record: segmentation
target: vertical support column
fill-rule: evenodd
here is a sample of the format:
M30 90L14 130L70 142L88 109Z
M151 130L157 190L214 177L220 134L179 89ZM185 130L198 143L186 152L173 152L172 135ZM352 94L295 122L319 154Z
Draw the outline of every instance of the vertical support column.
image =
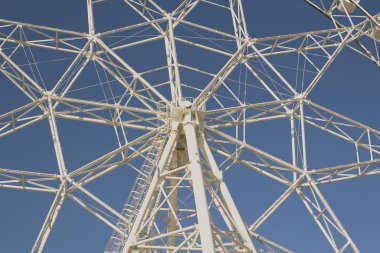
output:
M90 35L94 35L95 33L94 21L93 12L93 5L92 0L87 0L87 9L88 21L88 25L89 31L88 31Z
M178 132L178 123L173 126L169 136L168 140L160 158L158 165L151 182L149 188L143 201L140 209L131 229L124 247L121 253L127 253L131 252L134 243L137 239L138 233L141 228L141 225L144 219L145 215L149 210L151 201L155 198L154 194L156 193L157 186L160 180L160 174L167 165L172 152L174 147L177 142Z
M231 195L227 186L222 177L222 173L219 169L217 164L213 156L210 148L203 133L199 143L202 149L203 150L214 175L220 180L219 183L220 191L228 209L234 221L235 226L242 237L244 241L244 243L249 249L251 253L255 253L257 252L253 244L249 234L248 229L240 215L238 208L236 206L232 196Z
M304 107L303 100L301 100L300 103L300 114L301 120L300 118L301 128L302 148L303 164L303 170L306 171L307 171L308 164L307 161L306 141L305 123L304 120Z
M67 170L66 169L64 160L60 141L57 127L55 117L54 110L50 94L48 94L48 109L49 115L48 115L51 132L55 151L57 161L61 179L61 184L59 189L56 195L52 205L43 224L38 236L32 249L32 253L36 252L41 253L43 250L51 231L65 199Z
M215 252L214 242L212 232L207 200L206 195L202 170L200 162L195 122L192 119L192 112L187 112L184 119L184 126L183 126L186 138L187 144L187 148L189 159L189 163L188 168L190 169L196 208L202 246L202 252L207 253Z
M67 172L63 156L58 130L56 123L55 114L51 98L49 94L48 102L49 110L49 122L55 150L58 166L60 173L60 175L64 178L66 178L67 174Z
M371 139L371 133L369 129L365 130L367 131L367 136L368 142L370 153L370 158L372 162L374 160L373 155L373 151Z
M230 4L230 9L234 28L236 39L238 49L239 48L240 48L244 42L242 41L245 39L249 38L249 35L247 30L245 18L243 8L241 1L242 0L229 0Z
M91 55L94 51L94 42L93 37L95 33L94 17L93 14L93 5L92 1L94 0L87 0L87 7L88 25L88 31L90 36L91 36L90 45L90 49Z
M177 222L173 222L176 220L175 214L174 216L170 209L168 212L168 217L167 232L169 233L176 230L177 228ZM174 210L177 211L178 205L178 189L176 189L176 190L172 192L168 200L168 201ZM178 151L174 151L173 157L171 165L171 169L176 169L179 165L179 155ZM169 179L169 185L170 189L174 189L177 184L179 180L174 178L170 178L172 179ZM176 246L176 237L172 236L168 238L168 246ZM171 174L172 177L176 177L180 175L176 172Z
M297 167L296 151L295 128L294 111L291 111L290 120L291 139L292 153L292 165L295 167ZM296 181L297 173L295 172L293 172L293 181Z
M172 101L177 107L182 100L182 94L178 62L177 53L174 36L174 32L173 21L171 15L167 13L168 21L168 29L167 33L165 37L165 43L168 69L169 73L169 77L171 88Z

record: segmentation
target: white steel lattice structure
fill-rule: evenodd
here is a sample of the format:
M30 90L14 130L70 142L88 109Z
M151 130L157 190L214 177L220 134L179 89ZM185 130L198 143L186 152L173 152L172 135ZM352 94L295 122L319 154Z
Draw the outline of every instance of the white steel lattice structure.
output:
M50 193L56 196L30 252L43 252L60 212L67 201L72 200L114 231L104 251L110 253L147 252L265 252L292 252L292 245L282 245L258 230L291 195L298 196L330 246L332 253L361 252L320 190L319 185L379 174L380 152L380 131L336 112L310 100L309 96L334 61L344 49L351 50L367 58L380 68L380 13L373 13L356 0L308 0L300 1L326 16L331 22L331 29L260 38L251 35L244 15L243 0L185 0L169 2L162 0L119 0L121 4L135 15L126 26L99 32L95 22L103 22L96 15L97 6L104 6L113 0L87 0L88 32L79 32L0 19L0 71L3 77L30 101L0 114L0 137L6 138L43 121L48 122L57 162L57 173L0 168L0 188L6 188ZM250 225L244 220L224 179L233 167L247 168L284 186L286 190ZM118 145L115 149L76 168L67 165L59 123L64 121L81 121L88 125L97 124L112 130ZM346 162L324 167L315 167L308 162L307 127L314 128L349 145L353 151ZM123 208L119 211L89 190L87 186L103 177L125 168L136 174L136 181ZM290 159L285 159L259 147L251 140L256 124L277 124L283 127L289 141ZM39 52L55 54L57 58L70 55L70 62L50 87L44 80L42 70L34 57ZM214 28L215 20L222 19L231 26ZM297 59L294 71L279 66L290 64L292 59ZM92 80L91 76L100 82L96 85L83 86L84 80ZM137 67L139 58L144 58L144 68ZM162 49L153 54L147 51L158 46ZM190 59L183 59L184 51ZM20 64L27 59L28 64Z

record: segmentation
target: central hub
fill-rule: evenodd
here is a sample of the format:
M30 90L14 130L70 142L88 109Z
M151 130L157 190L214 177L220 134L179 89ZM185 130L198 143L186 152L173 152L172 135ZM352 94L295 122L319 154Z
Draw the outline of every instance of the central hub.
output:
M180 124L191 123L195 124L196 125L203 125L204 112L200 110L194 109L192 101L186 100L185 100L181 102L179 106L172 105L170 108L169 119L170 121L174 123L175 122Z
M183 108L190 109L193 105L193 104L190 100L186 100L181 102L181 107Z

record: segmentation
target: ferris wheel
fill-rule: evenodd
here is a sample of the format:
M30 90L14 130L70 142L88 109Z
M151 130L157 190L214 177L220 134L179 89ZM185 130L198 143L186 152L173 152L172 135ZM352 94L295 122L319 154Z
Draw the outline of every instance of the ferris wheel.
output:
M34 240L29 246L31 252L45 252L57 221L64 212L66 203L74 203L111 231L101 252L114 253L143 252L295 252L297 246L276 239L262 229L273 215L292 197L296 197L332 253L360 252L359 246L320 189L324 185L380 174L380 131L312 100L310 96L341 53L346 50L365 58L380 68L380 13L376 13L357 0L300 0L330 25L327 29L257 38L246 20L250 12L248 0L87 0L88 31L83 32L0 19L0 87L5 85L0 114L0 142L13 143L13 138L29 143L21 133L36 128L35 134L48 136L52 145L49 156L55 162L48 169L11 167L1 163L7 159L0 157L0 188L36 192L53 196L49 209L39 213L45 217ZM282 193L272 198L261 214L248 221L243 214L251 211L239 208L237 191L242 191L244 202L251 202L246 196L261 193L243 186L244 178L230 175L236 170L244 171L273 185L281 185ZM314 131L343 145L344 159L337 159L332 153L328 164L314 162L309 136ZM121 18L106 12L108 5L114 5L127 15ZM107 187L118 189L115 197L101 192ZM123 192L118 184L129 179L130 187ZM82 134L90 136L85 143L79 140ZM64 138L72 134L70 147ZM90 144L93 139L99 139L99 145ZM95 186L104 179L104 186Z

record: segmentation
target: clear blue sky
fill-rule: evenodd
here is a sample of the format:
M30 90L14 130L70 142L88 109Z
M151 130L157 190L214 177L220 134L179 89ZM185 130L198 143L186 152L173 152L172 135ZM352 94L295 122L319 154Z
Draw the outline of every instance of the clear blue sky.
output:
M379 69L367 59L345 48L331 67L312 94L311 100L379 130L380 120L378 110L380 87ZM367 253L379 253L380 225L379 176L321 186L321 190L362 252ZM0 189L0 252L14 253L29 252L54 196L48 194ZM332 24L324 17L302 1L258 0L243 0L249 33L253 38L331 28ZM112 231L71 200L67 200L58 219L45 251L49 253L78 252L102 252ZM331 252L328 244L297 196L292 196L262 228L263 234L297 252L314 253ZM0 18L87 32L86 0L73 0L59 1L34 0L1 0ZM5 168L54 172L57 167L48 122L46 121L0 140L0 167ZM65 157L69 171L117 147L113 132L101 126L62 121L58 123ZM247 169L237 167L225 176L245 220L250 224L285 190L282 186ZM353 153L340 142L320 134L310 127L308 140L310 164L316 168L336 162L348 163L354 160ZM130 170L118 170L88 188L116 209L121 209L135 176ZM95 15L97 32L136 23L137 19L126 6L120 7L117 0L109 0L96 6ZM266 151L275 153L290 162L288 137L274 129L269 129L262 125L253 135L257 144ZM26 99L17 92L4 78L0 76L0 114L26 103ZM152 47L148 54L131 53L131 61L137 69L146 69L158 62L163 53L163 48ZM221 18L203 8L194 17L194 21L203 18L205 24L221 29L230 25L230 20ZM180 60L198 62L211 70L220 64L212 58L203 59L204 56L191 54L191 50L179 52ZM55 80L53 65L41 64L45 80ZM362 0L363 4L373 13L379 12L380 7L378 3ZM53 59L41 52L36 54L36 61ZM96 79L88 77L88 83L93 83ZM61 67L70 61L63 61Z

